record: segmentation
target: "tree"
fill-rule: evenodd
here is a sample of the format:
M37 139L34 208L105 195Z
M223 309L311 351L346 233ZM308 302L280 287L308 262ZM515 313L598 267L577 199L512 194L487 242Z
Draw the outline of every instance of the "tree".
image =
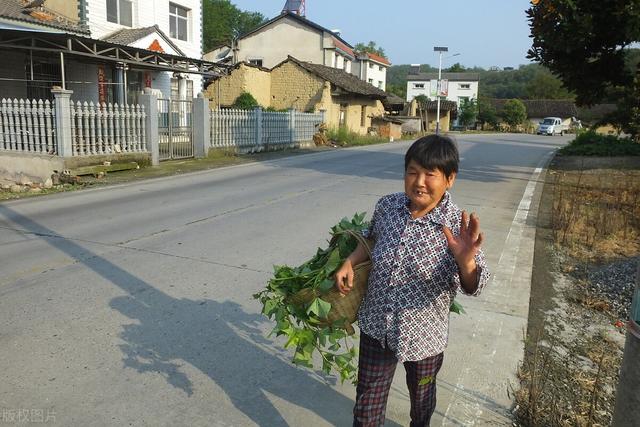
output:
M363 52L372 53L386 58L385 52L383 48L379 46L377 46L376 42L372 41L369 41L368 44L361 43L357 43L355 46L355 50L359 52Z
M533 41L527 57L535 60L547 67L562 80L566 88L575 93L579 105L591 105L603 98L608 87L615 86L631 87L633 75L626 66L625 61L629 46L640 39L640 0L616 0L604 1L582 0L542 0L537 2L526 11Z
M239 109L253 109L260 106L257 101L251 94L247 92L242 92L236 99L233 104L233 107Z
M527 116L526 108L524 104L520 100L516 99L511 99L506 101L502 110L501 115L505 122L512 127L522 124L526 120Z
M459 63L455 63L450 67L448 68L448 72L463 72L467 71L465 67Z
M254 29L265 22L266 18L261 14L257 12L249 12L240 10L228 0L203 0L203 22L204 50L208 51L218 46L225 44L231 44L232 40Z
M386 86L385 91L388 93L396 95L404 99L406 99L406 85L398 85L387 83Z
M476 99L473 98L469 99L463 99L459 108L459 112L458 117L460 124L466 128L470 126L475 124L478 116L478 104Z
M535 74L533 78L526 84L525 88L528 99L567 99L574 98L572 94L564 88L561 80L554 76L550 72L541 70Z
M488 99L481 97L478 101L478 121L484 124L489 124L491 127L496 128L499 121L497 112Z

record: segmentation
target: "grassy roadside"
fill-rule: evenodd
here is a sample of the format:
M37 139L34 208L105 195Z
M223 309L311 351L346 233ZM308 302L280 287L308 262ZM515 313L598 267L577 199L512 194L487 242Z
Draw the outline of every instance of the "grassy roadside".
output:
M520 384L515 392L517 426L610 426L624 342L623 322L627 317L635 280L635 269L640 257L640 157L609 157L557 156L550 165L545 182L538 221L528 328L525 343L525 358L518 372Z
M225 150L211 150L207 158L163 161L159 166L144 167L136 170L128 170L110 173L99 178L89 175L80 177L78 184L60 184L48 189L40 188L28 190L18 193L0 189L0 201L26 198L98 187L161 177L172 176L187 173L207 170L236 165L266 161L285 157L309 154L334 149L330 147L309 147L304 148L246 154L240 154Z

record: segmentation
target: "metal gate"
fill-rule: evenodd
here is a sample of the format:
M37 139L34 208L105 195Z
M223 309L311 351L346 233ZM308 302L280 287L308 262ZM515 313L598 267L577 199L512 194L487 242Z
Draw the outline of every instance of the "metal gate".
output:
M179 159L194 157L193 136L193 102L185 100L158 99L158 126L159 148L159 160Z

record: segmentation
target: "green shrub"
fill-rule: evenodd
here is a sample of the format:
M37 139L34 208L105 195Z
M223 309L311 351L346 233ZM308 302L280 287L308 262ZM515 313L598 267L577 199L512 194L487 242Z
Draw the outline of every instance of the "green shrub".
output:
M361 135L351 131L345 126L337 128L329 128L327 131L327 138L328 140L343 146L351 146L368 145L388 142L388 139L376 136L366 135Z
M596 133L595 131L590 130L588 131L579 133L575 139L568 145L559 150L559 154L566 155L601 156L607 157L620 156L640 156L640 144L635 142L629 138L622 138L612 135L604 135Z
M247 92L243 92L243 93L239 95L236 99L233 104L233 108L242 109L253 109L259 106L257 101L251 94Z

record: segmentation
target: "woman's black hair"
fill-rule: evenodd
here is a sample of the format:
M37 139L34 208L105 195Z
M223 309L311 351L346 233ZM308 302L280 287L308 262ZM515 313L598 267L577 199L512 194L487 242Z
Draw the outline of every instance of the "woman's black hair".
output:
M451 138L444 136L432 134L421 138L415 141L410 147L405 155L405 172L407 169L410 161L413 160L422 167L429 170L441 170L447 179L454 173L458 173L459 155L455 142Z

